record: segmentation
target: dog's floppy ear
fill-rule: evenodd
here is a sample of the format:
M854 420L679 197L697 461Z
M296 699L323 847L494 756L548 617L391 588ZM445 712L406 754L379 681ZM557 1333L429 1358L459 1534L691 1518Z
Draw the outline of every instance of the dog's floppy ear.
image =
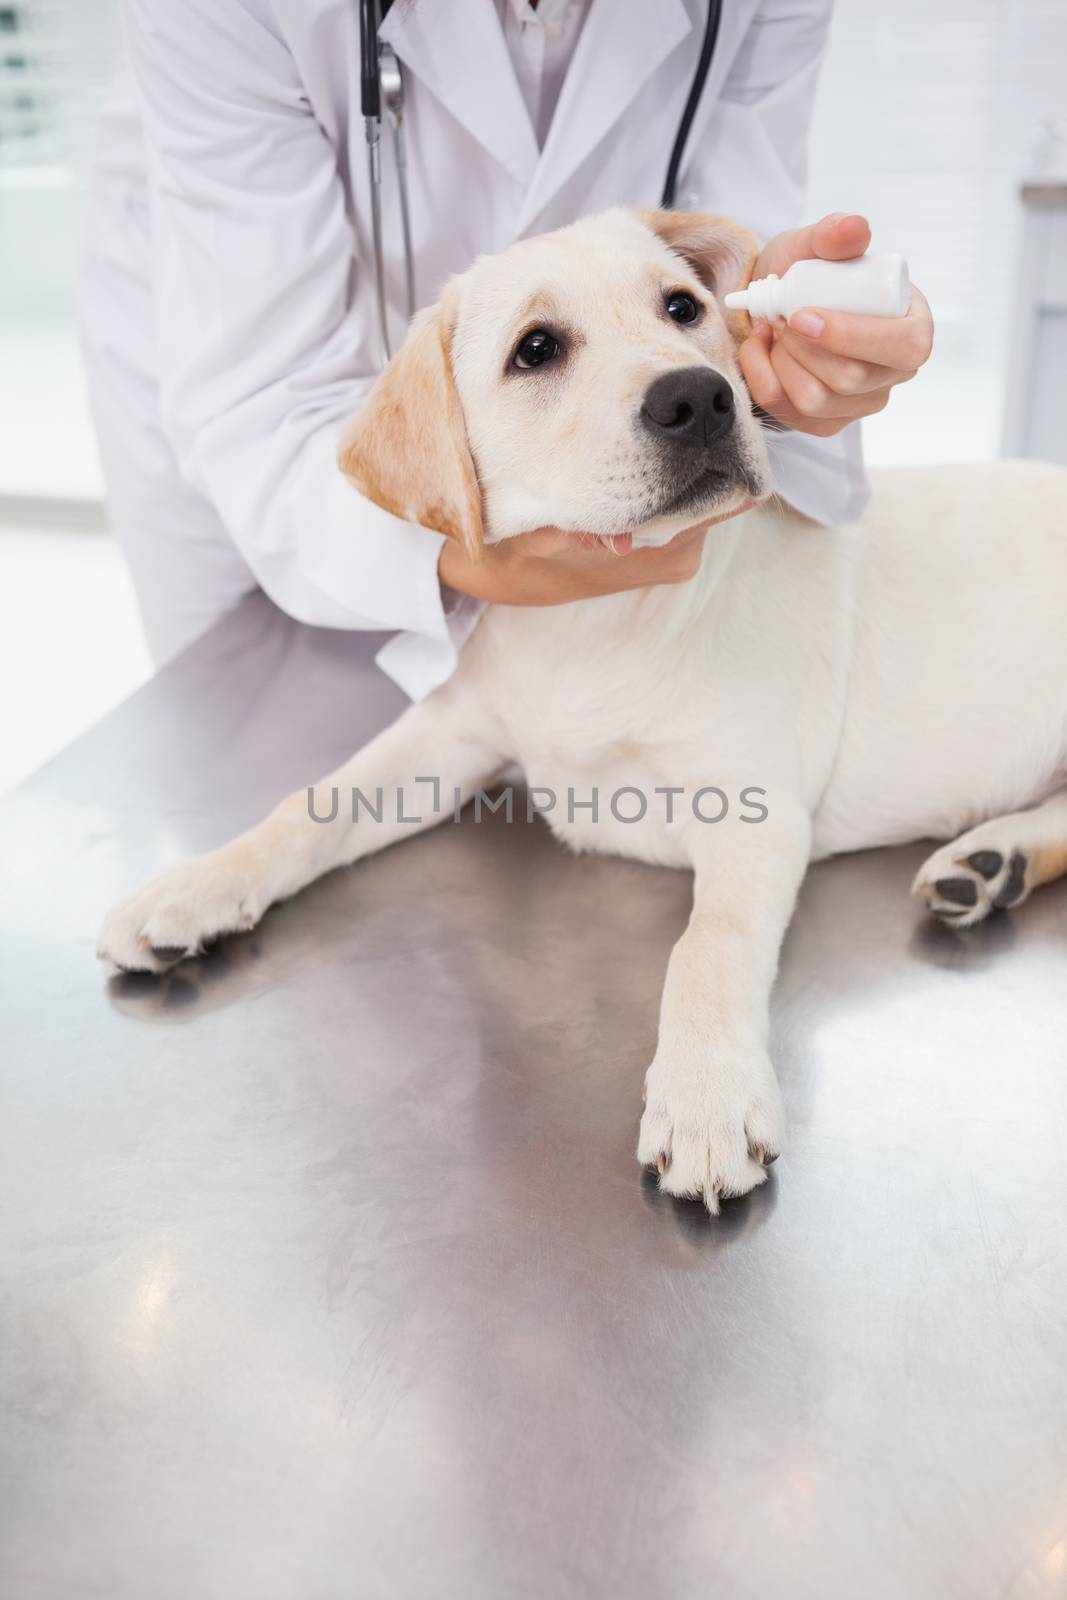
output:
M470 555L478 556L484 547L480 489L452 371L450 345L454 313L450 296L439 305L417 315L400 349L383 372L362 409L345 430L338 458L344 474L362 494L393 514L439 532L460 542Z
M759 252L758 240L745 228L732 220L717 215L668 211L640 211L637 216L666 244L684 259L705 286L720 300L726 293L747 287ZM735 337L743 338L749 330L747 314L743 312L725 312L726 324Z

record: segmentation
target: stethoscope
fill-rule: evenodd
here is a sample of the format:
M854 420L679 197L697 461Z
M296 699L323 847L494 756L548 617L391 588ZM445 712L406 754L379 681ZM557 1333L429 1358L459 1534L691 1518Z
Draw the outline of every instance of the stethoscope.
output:
M403 115L404 103L403 74L393 48L378 38L380 25L393 0L359 0L361 71L361 105L367 150L370 187L373 255L378 322L383 362L391 356L386 307L382 221L381 121L383 107L391 129L402 224L407 312L409 320L416 310L416 298ZM699 58L671 151L660 204L664 210L674 206L678 172L711 63L721 19L722 0L709 0Z

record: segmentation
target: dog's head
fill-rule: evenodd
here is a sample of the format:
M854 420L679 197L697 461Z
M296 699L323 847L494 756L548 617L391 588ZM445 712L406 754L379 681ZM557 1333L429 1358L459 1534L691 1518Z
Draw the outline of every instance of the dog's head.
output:
M360 491L390 511L458 539L470 551L545 524L606 535L633 532L635 545L663 545L682 528L768 494L771 480L763 439L735 359L740 319L721 310L721 296L748 281L756 249L754 238L734 223L712 216L616 210L482 258L448 285L438 305L421 313L341 443L341 468Z

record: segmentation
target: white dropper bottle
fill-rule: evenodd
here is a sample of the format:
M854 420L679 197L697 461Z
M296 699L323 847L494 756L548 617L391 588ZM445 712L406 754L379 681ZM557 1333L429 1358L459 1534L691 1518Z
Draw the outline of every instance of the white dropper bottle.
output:
M865 255L841 263L814 259L795 262L781 278L774 274L751 282L745 290L729 293L723 298L726 308L747 310L751 318L772 321L789 316L806 306L885 317L903 316L907 309L911 292L907 263L901 254Z

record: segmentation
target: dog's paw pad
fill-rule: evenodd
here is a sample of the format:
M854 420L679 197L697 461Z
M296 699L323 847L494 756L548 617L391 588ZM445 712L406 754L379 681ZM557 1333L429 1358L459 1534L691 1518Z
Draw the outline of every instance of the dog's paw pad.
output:
M966 857L966 863L978 873L982 879L988 882L997 877L1001 873L1004 863L1004 859L1001 853L995 850L977 850Z
M1006 874L1002 874L1003 880L993 896L993 905L999 909L1005 909L1019 904L1027 893L1027 877L1028 861L1026 856L1021 850L1014 850L1009 860Z
M978 902L978 887L971 877L955 877L936 880L934 887L941 900L963 908L973 908Z

